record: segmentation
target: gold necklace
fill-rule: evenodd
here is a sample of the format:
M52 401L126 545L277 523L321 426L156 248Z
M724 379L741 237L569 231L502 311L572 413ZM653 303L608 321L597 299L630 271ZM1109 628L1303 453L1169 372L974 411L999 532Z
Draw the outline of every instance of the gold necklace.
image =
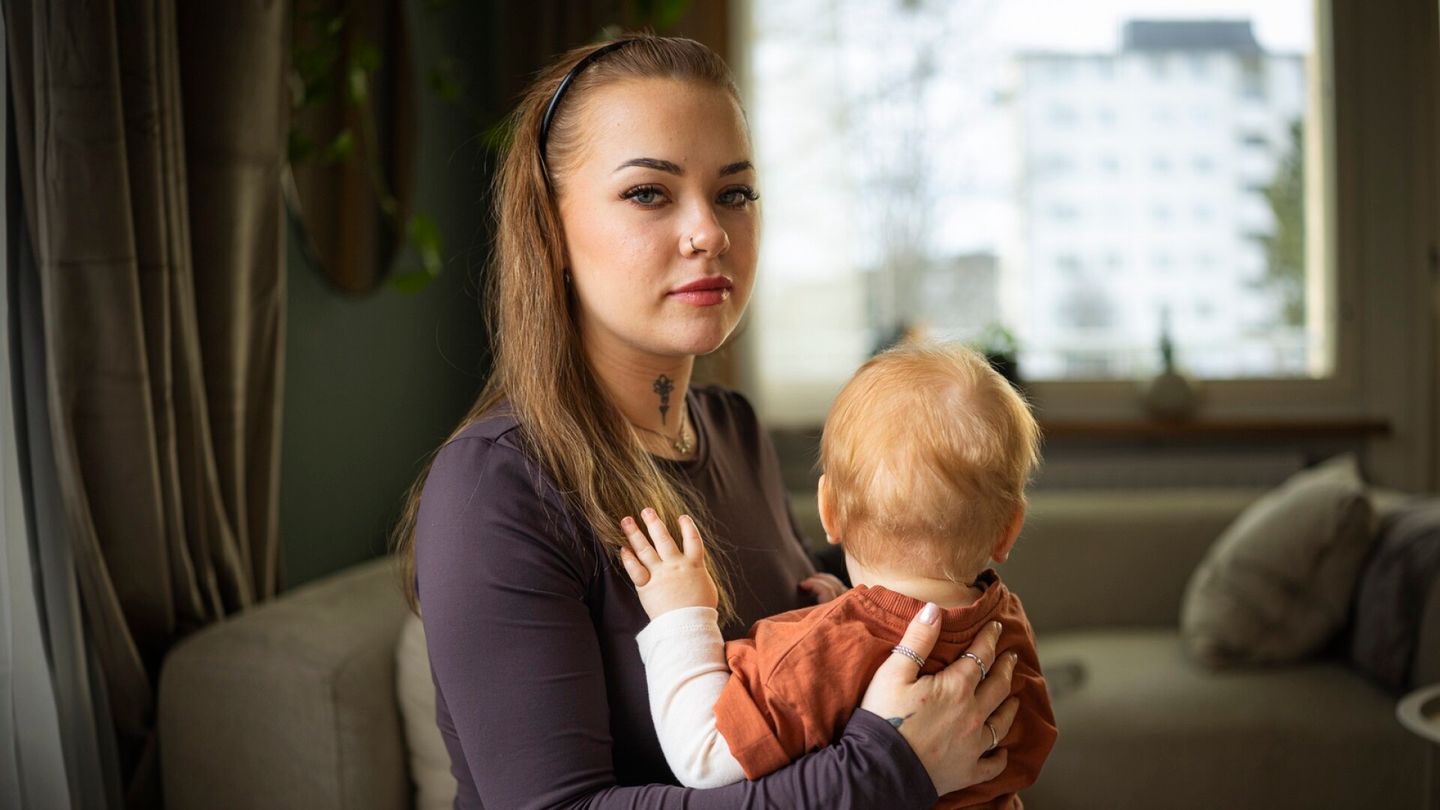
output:
M678 438L672 438L658 431L632 423L633 427L660 437L668 442L672 449L682 456L689 456L694 447L694 437L690 435L688 428L688 407L682 403L680 433Z

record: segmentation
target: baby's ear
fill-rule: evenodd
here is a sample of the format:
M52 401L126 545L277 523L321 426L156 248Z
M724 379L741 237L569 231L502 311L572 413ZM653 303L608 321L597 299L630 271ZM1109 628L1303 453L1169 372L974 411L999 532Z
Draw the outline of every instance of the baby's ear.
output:
M991 557L994 562L1001 563L1006 561L1017 540L1023 526L1026 510L1023 504L1016 511L1014 518L1003 536L997 543Z
M832 545L839 545L841 541L834 529L835 525L831 504L827 494L826 477L822 474L817 485L817 507L822 526L826 535L826 542Z

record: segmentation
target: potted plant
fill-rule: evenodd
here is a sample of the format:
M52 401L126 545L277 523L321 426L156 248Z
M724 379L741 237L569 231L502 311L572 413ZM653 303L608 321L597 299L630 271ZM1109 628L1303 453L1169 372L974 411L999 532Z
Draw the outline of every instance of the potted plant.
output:
M977 349L982 352L993 368L998 372L1018 390L1022 388L1022 381L1020 376L1018 356L1018 341L1013 332L996 321L987 327L976 342Z

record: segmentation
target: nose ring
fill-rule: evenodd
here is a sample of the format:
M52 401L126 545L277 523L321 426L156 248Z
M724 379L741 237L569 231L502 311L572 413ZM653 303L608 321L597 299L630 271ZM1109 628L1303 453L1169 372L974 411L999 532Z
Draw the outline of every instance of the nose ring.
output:
M700 250L694 243L693 235L689 239L689 243L691 248L693 252L699 252Z

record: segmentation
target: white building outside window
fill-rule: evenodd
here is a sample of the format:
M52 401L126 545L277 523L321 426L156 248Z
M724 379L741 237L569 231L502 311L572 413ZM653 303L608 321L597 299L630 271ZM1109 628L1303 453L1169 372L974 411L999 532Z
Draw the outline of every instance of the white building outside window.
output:
M1308 1L1166 0L779 0L749 4L748 96L767 219L750 333L754 390L768 421L813 424L853 368L908 328L949 340L976 341L999 325L1019 339L1021 375L1035 381L1137 379L1155 373L1162 322L1168 322L1181 366L1207 379L1320 378L1333 369L1334 325L1316 299L1314 233L1306 234L1306 147L1323 135L1307 81L1315 57L1313 9Z

